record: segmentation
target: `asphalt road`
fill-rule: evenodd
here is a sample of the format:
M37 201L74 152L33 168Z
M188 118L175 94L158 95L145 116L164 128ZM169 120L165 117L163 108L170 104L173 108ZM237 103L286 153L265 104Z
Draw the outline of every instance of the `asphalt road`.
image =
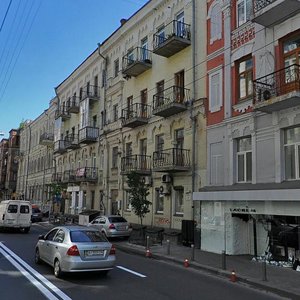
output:
M109 273L107 277L99 275L99 273L80 273L67 275L62 279L55 278L51 267L45 264L35 266L34 259L34 247L39 234L45 233L45 229L34 223L29 234L13 233L0 233L0 299L10 300L49 299L53 300L60 299L88 300L97 299L131 300L190 299L204 300L217 299L227 300L238 299L248 300L275 299L282 299L277 296L252 289L244 285L226 280L194 270L156 260L117 251L117 267Z

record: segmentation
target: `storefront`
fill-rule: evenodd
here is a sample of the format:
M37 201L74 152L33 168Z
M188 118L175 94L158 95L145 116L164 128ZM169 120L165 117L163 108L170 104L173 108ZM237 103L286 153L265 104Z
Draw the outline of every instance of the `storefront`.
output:
M193 201L200 201L200 208L199 213L196 217L198 233L200 234L201 246L202 250L219 253L223 251L230 255L245 254L250 254L256 256L265 255L271 253L274 259L286 260L292 257L299 258L300 240L300 189L275 189L255 190L251 190L227 190L211 191L207 190L193 194Z

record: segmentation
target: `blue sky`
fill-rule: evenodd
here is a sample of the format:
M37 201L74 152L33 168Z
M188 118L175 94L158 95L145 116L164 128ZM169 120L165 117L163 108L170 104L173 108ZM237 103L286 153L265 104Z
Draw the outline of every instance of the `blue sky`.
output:
M55 96L54 87L64 80L84 59L96 49L98 43L104 41L112 32L118 28L122 18L128 18L147 2L147 0L0 0L0 131L5 133L4 137L8 136L10 129L17 128L22 120L35 119L48 107L49 101Z

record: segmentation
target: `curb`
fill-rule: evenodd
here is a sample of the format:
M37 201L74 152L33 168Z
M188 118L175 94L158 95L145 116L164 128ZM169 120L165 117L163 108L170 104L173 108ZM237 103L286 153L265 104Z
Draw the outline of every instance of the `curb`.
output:
M254 288L262 290L273 293L279 296L291 299L300 299L299 295L274 287L265 284L243 276L239 275L237 279L237 282L243 283L248 285ZM226 270L223 270L208 266L200 264L194 261L190 261L189 267L194 269L201 270L210 274L219 276L225 278L229 279L231 272ZM134 254L145 257L145 246L140 246L144 249L133 248L122 245L116 243L115 245L118 250L128 253ZM151 259L164 260L175 263L175 264L183 266L183 261L175 257L171 256L161 255L163 254L151 253Z

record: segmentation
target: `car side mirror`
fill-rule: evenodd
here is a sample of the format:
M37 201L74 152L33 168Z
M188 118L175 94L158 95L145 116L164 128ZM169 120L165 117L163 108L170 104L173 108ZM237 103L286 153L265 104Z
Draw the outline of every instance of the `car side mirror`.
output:
M38 240L44 240L45 239L44 235L39 235L38 238Z

